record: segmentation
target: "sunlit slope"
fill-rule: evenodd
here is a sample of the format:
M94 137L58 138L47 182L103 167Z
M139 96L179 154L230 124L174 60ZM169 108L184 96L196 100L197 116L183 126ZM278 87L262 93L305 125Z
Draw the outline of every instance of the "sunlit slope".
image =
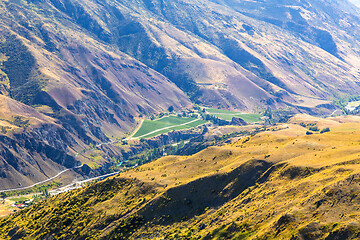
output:
M312 7L305 1L286 1L279 3L275 1L210 1L206 0L188 1L184 0L170 1L137 1L107 2L122 13L120 24L112 27L119 29L115 37L119 42L119 48L167 76L190 95L192 99L203 103L207 106L218 106L242 109L256 109L256 107L267 105L281 107L285 104L298 107L313 108L317 106L328 107L328 97L339 92L354 94L358 87L356 78L358 53L346 46L357 46L356 33L359 28L357 23L358 13L345 4L339 6L322 1ZM103 14L88 9L101 19ZM333 23L332 19L337 19L341 24ZM326 97L325 92L329 93Z
M135 125L135 118L141 114L146 115L154 114L167 110L170 105L176 108L190 106L187 97L172 83L165 77L152 69L120 51L109 42L109 32L100 25L96 17L90 15L85 11L86 7L65 0L64 6L69 8L67 12L63 12L57 1L1 1L0 6L0 30L2 34L0 38L0 67L1 75L0 84L1 94L7 95L16 100L34 107L39 111L58 119L65 125L70 125L74 128L75 123L69 123L69 118L78 118L82 125L88 125L87 134L95 140L107 140L106 135L114 135L119 136L132 130Z
M139 120L139 116L145 117L166 111L171 106L175 109L192 106L189 99L176 85L159 73L122 52L105 39L109 33L90 16L77 2L65 1L69 11L65 13L56 8L58 1L0 1L0 136L1 140L0 169L1 175L0 190L27 186L47 179L68 168L81 165L79 156L76 160L72 157L90 146L94 146L131 133ZM117 153L108 151L106 164L113 164L112 157Z
M71 137L65 140L49 141L50 137L61 139L61 133L52 134L41 126L44 134L36 141L47 139L44 143L64 150L64 154L73 155L91 145L97 145L131 133L140 117L150 116L167 111L171 105L176 109L191 108L190 100L203 106L255 112L260 112L267 108L326 114L333 113L335 109L331 101L359 93L357 62L359 58L357 37L359 30L358 12L345 4L338 5L320 1L308 8L306 2L283 1L275 13L273 9L274 1L255 2L243 1L176 0L172 1L145 0L133 1L56 0L28 1L0 0L0 94L32 107L24 114L40 125L48 120ZM24 168L5 164L0 169L6 173L14 166L28 183L34 183L36 179ZM7 109L1 121L4 132L16 128L9 122L18 111ZM14 187L25 182L8 181ZM46 175L53 176L52 172L44 171ZM36 116L43 118L39 123ZM75 137L74 142L68 140ZM32 165L31 161L24 164Z
M1 77L0 89L4 92L12 88L15 97L29 102L37 90L42 90L45 84L47 92L62 107L74 105L75 110L80 111L75 102L97 105L88 95L93 94L108 106L107 112L114 115L119 124L129 128L129 116L117 112L111 101L118 103L132 115L147 114L166 109L169 105L187 106L187 100L177 87L184 91L192 101L210 107L232 108L253 111L268 107L282 108L287 106L308 111L317 107L334 111L330 100L359 92L358 79L359 53L355 50L358 46L359 14L352 6L345 4L338 5L317 0L311 7L304 1L265 2L200 0L192 1L183 0L169 1L150 0L132 1L105 1L101 2L90 0L46 0L41 1L1 1L0 6L2 32L14 35L26 45L31 54L25 54L26 61L22 65L26 79L35 81L25 87L18 83L12 86L13 80ZM89 116L99 115L90 108L85 108ZM158 72L177 85L169 84ZM107 132L115 131L115 126L108 126ZM21 49L14 40L13 49ZM29 91L21 91L25 96L18 93L20 87ZM84 94L83 88L91 92ZM0 54L0 62L5 58ZM141 96L151 100L146 102ZM7 73L3 70L0 77ZM142 63L136 62L130 55ZM137 104L143 108L137 110Z
M183 157L168 156L88 187L53 197L40 204L1 220L0 227L3 238L48 239L55 237L59 239L116 239L236 239L243 237L247 239L339 239L349 239L359 235L360 175L360 147L360 118L336 118L323 120L325 125L337 123L330 131L322 134L305 135L308 129L295 124L279 125L259 134L242 139L233 144L222 147L211 147L193 156ZM297 120L309 121L304 115ZM322 120L316 119L320 125Z

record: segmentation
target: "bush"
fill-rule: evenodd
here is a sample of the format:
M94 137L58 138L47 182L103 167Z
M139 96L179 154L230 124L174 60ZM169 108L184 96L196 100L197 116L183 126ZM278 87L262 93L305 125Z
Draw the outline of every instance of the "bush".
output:
M318 127L314 126L312 127L310 127L309 130L312 131L319 131Z
M325 128L321 130L320 133L322 134L323 133L330 132L330 129L329 128Z
M309 131L308 131L307 130L306 135L312 135L314 133Z

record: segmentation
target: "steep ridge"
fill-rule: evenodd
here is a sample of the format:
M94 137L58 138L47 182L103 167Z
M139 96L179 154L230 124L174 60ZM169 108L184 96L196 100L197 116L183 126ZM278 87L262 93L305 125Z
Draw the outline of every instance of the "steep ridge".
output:
M73 157L75 147L83 143L77 137L64 129L60 125L56 124L54 119L38 112L30 107L0 94L0 106L1 110L0 115L0 127L1 131L0 136L0 157L1 175L0 188L1 190L28 186L35 182L42 181L55 175L66 168L73 168L82 164Z
M360 137L359 133L360 119L356 117L341 117L322 120L299 114L287 124L277 126L258 134L241 139L236 143L220 147L212 147L190 157L168 156L84 188L55 196L39 204L0 220L1 236L6 239L83 239L89 237L96 239L272 239L351 239L360 237L359 218L359 149L353 147L359 144ZM330 127L330 132L306 134L310 125L322 128Z
M351 50L356 53L357 49L347 49L343 44L344 40L356 45L358 44L359 18L359 10L347 1L314 1L310 0L306 1L274 1L270 0L264 1L241 1L233 0L217 1L213 1L233 7L237 11L245 15L264 21L291 32L305 41L309 43L314 44L333 55L346 61L351 62L349 55L352 55Z
M352 61L358 58L358 53L347 46L358 46L358 42L352 32L358 31L358 25L354 23L345 31L337 31L341 25L320 25L316 23L326 20L330 21L333 16L320 17L314 13L323 9L321 5L306 10L310 16L313 12L316 20L308 19L316 24L306 34L316 39L307 39L304 34L280 28L276 25L259 19L263 15L261 11L256 17L247 15L241 0L238 8L246 13L232 10L234 3L198 1L129 1L107 3L119 9L122 19L116 27L115 38L121 50L131 55L167 76L181 88L188 93L192 100L212 106L233 107L243 109L270 106L283 107L287 104L292 106L313 107L324 104L332 97L344 94L356 94L358 71L358 66ZM358 14L353 6L352 15L348 16L345 10L350 9L351 5L342 4L349 8L332 6L332 13L340 12L336 17L349 24L357 18ZM297 4L287 5L283 2L284 8L283 13L291 19L290 23L302 24L302 17L294 18L301 13ZM249 3L248 9L255 9L262 7L263 2L256 2ZM98 11L93 13L101 19L106 18ZM339 40L332 36L335 32L340 32ZM265 3L270 6L280 6L274 3ZM289 13L294 8L293 18ZM332 28L330 33L323 29ZM269 14L277 15L272 10ZM338 46L346 49L338 50ZM328 42L331 46L325 46Z
M5 10L14 14L13 20L20 23L21 32L36 31L35 36L41 39L43 47L51 51L54 56L60 50L62 60L66 59L69 63L72 74L77 73L78 77L95 79L98 88L113 100L126 92L109 85L104 79L113 83L114 79L108 79L110 74L119 79L118 67L107 67L105 63L119 65L116 61L111 63L105 49L109 52L117 49L136 58L151 68L165 75L186 93L193 101L210 106L228 107L246 110L257 110L270 106L275 108L296 107L301 110L329 104L333 98L355 94L358 90L358 65L359 53L355 50L359 43L357 38L359 11L345 0L336 4L301 1L296 3L284 1L280 2L266 1L209 1L205 0L189 1L182 0L170 1L145 0L141 1L104 1L101 5L96 1L49 0L45 1L30 1L27 6L37 18L31 21L25 18L31 13L19 15L19 8L23 7L9 1L3 2ZM128 102L117 99L125 108L134 109ZM70 93L74 99L84 98L83 93ZM82 71L83 65L92 65L87 72ZM132 96L133 100L146 105L145 101ZM47 25L42 23L48 16L53 16ZM93 57L103 59L96 62ZM43 15L38 9L45 9ZM116 51L121 57L126 56ZM109 114L116 114L109 110Z
M1 126L3 137L1 144L2 154L2 163L0 169L3 178L0 184L0 189L5 189L28 185L53 176L65 168L70 168L82 164L72 156L88 146L110 141L110 138L122 137L126 133L131 132L136 124L136 119L141 115L150 115L165 111L172 105L175 109L192 106L185 94L165 77L141 63L107 44L104 37L91 33L102 28L85 12L69 2L65 3L70 12L68 16L46 1L0 1L0 87L2 103L1 108Z

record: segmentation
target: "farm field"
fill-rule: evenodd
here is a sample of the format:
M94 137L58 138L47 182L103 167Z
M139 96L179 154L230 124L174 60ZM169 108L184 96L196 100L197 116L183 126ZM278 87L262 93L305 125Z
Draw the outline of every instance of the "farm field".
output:
M207 108L206 111L208 114L213 115L219 118L224 120L231 121L233 117L236 117L241 118L247 122L249 123L253 123L262 121L261 119L263 116L259 114L242 113L233 111L225 110L221 109Z
M207 122L205 121L200 119L180 117L174 116L168 116L170 117L166 117L156 120L145 120L142 125L140 129L135 133L134 138L148 138L152 137L169 132L173 130L179 130L186 129L199 126L204 124Z

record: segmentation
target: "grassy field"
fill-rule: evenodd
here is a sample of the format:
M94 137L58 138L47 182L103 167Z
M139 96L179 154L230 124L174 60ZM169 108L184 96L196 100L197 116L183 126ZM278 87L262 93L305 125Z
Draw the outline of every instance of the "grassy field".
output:
M12 201L17 202L26 201L30 199L26 197L18 197L16 198L11 198Z
M152 137L169 132L173 130L179 130L186 129L198 126L206 123L206 121L198 119L190 118L186 118L174 116L168 116L170 117L166 117L156 120L145 120L142 125L140 129L137 131L133 137L138 138L148 138Z
M260 122L261 120L262 115L258 114L251 114L243 113L232 111L225 110L219 109L209 108L205 110L207 113L215 116L221 119L231 121L233 117L236 117L241 118L247 122L249 123Z
M15 203L14 201L10 200L9 201L8 199L3 202L4 201L0 201L0 218L6 216L7 216L12 213L15 208L11 206L14 202Z

